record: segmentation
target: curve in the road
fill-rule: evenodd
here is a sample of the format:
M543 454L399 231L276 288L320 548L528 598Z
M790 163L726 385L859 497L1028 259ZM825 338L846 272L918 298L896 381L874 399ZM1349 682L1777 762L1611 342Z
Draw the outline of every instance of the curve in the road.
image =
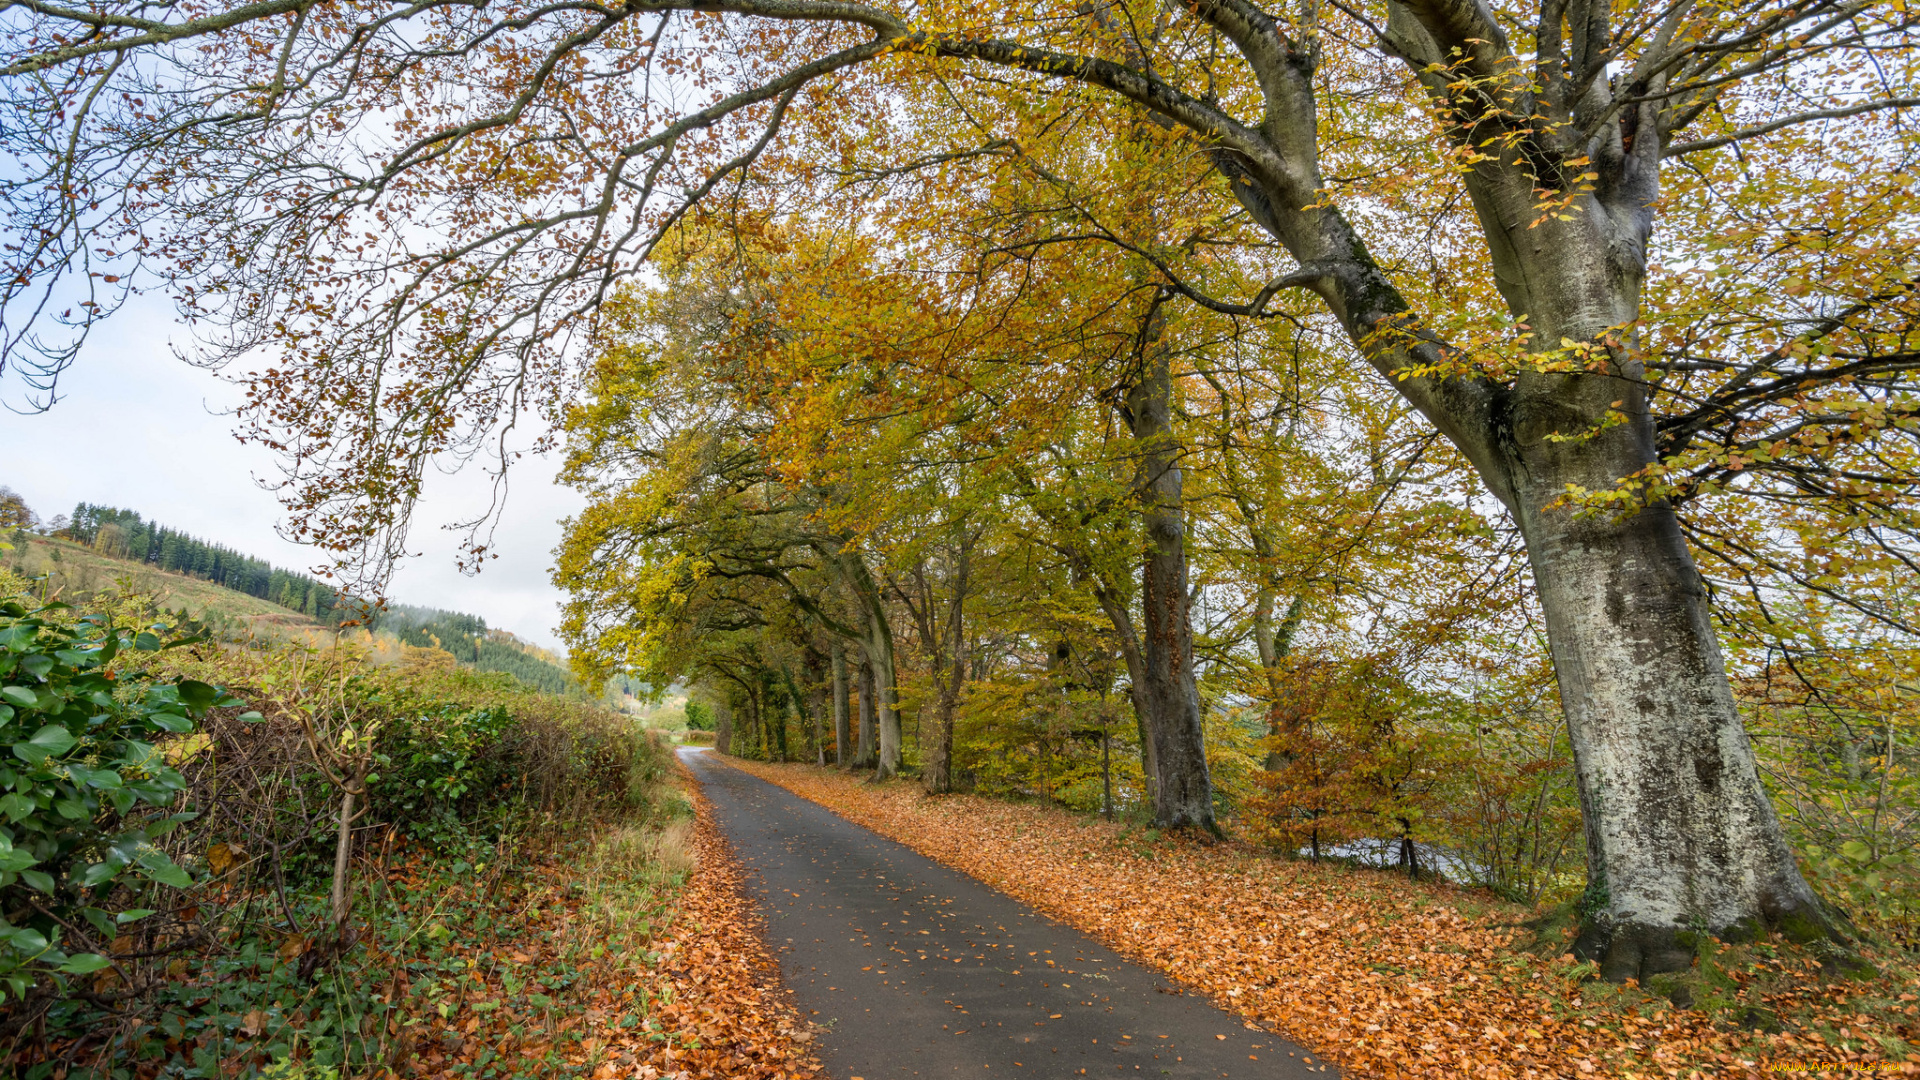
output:
M726 765L714 753L689 749L680 752L710 801L718 824L748 872L747 885L766 917L768 935L801 1014L821 1027L821 1054L832 1076L864 1080L922 1077L1038 1077L1315 1078L1333 1076L1333 1070L1298 1045L1255 1029L1069 927L1053 922L1001 893L773 785Z

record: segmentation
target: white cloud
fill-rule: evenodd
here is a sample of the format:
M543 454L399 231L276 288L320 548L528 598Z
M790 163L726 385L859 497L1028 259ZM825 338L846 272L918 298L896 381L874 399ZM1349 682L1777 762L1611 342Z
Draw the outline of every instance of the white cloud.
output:
M44 518L68 512L80 501L129 508L169 526L291 568L304 569L321 562L313 551L280 538L274 528L282 513L274 495L257 481L278 476L272 452L234 440L232 417L218 414L239 400L238 391L214 375L180 361L169 343L185 334L162 302L132 303L99 328L60 385L62 400L48 412L32 416L0 411L0 485L12 486ZM563 517L577 512L584 500L552 480L558 461L530 457L517 462L495 548L499 556L474 578L461 575L454 564L459 537L441 527L482 512L490 501L491 482L476 465L453 475L430 473L408 549L421 553L400 566L390 591L397 601L470 613L548 648L560 649L554 631L562 595L547 579ZM20 404L17 381L5 379L5 401Z

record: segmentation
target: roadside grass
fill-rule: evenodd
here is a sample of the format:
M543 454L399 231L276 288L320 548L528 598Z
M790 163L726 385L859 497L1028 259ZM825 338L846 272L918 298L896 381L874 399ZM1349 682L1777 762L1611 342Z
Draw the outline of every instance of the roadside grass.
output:
M689 846L691 808L677 795L655 800L647 818L611 823L597 839L591 826L545 835L521 832L450 858L404 842L389 844L355 910L356 945L321 965L316 941L303 931L325 925L325 889L291 888L284 897L260 895L252 902L278 910L225 939L201 961L176 960L158 990L157 1021L121 1020L81 1000L62 1007L71 1012L93 1010L94 1023L119 1023L110 1062L97 1068L69 1059L62 1039L37 1042L34 1028L16 1033L0 1058L28 1080L132 1080L151 1077L421 1077L532 1078L591 1076L608 1035L589 1019L603 1013L616 1028L641 1028L664 996L657 939L672 923L679 894L694 867ZM91 989L104 1000L120 989L107 971ZM54 1031L85 1025L84 1017L50 1015Z

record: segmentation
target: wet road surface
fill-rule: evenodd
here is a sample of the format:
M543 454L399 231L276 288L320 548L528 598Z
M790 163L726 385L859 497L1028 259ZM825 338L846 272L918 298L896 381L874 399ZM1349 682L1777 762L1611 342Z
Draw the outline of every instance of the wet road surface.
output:
M1336 1071L1295 1044L1257 1030L1070 929L959 873L715 758L711 750L679 751L712 802L717 822L748 872L746 885L766 916L770 943L803 1017L823 1027L818 1047L832 1077L877 1080L921 1076L1261 1078L1331 1077Z

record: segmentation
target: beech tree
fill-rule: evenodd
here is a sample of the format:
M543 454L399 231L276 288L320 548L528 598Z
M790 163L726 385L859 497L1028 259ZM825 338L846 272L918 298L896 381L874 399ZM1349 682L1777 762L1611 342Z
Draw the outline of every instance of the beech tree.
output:
M750 705L745 717L760 731L759 684L779 684L787 708L805 711L794 666L826 668L839 647L853 646L861 656L861 727L856 764L874 766L882 779L900 770L902 745L892 627L883 589L855 535L834 523L834 489L786 482L761 445L773 425L738 388L749 360L728 354L713 323L727 299L687 289L666 299L667 313L617 303L616 325L671 324L674 339L663 344L636 334L610 349L596 366L588 397L566 419L570 450L562 477L591 495L591 503L566 529L554 578L572 593L561 626L578 666L597 676L630 670L661 686L702 671L734 684ZM788 658L751 660L735 640L740 634ZM837 662L836 736L845 715L845 679Z
M895 95L994 68L1041 108L1061 88L1107 92L1156 118L1168 157L1207 163L1219 199L1232 199L1287 257L1266 285L1237 300L1179 273L1165 234L1107 238L1156 266L1172 293L1222 312L1261 317L1284 289L1313 295L1355 352L1445 435L1512 515L1527 542L1578 764L1591 878L1581 949L1616 979L1682 967L1689 928L1736 936L1770 926L1817 937L1832 926L1795 866L1753 762L1679 513L1696 486L1763 472L1803 498L1869 502L1912 478L1897 453L1856 468L1842 451L1912 438L1912 246L1819 281L1757 313L1769 333L1666 334L1653 237L1670 194L1738 174L1733 206L1793 205L1800 185L1836 196L1801 220L1756 227L1748 239L1859 239L1844 207L1878 194L1910 207L1908 111L1917 103L1907 5L1859 0L1642 3L1337 0L1276 11L1246 0L1129 4L886 5L827 0L651 0L500 5L280 0L161 9L131 0L13 0L5 6L6 265L0 281L6 361L45 396L85 329L143 282L169 289L212 344L209 360L271 355L250 378L249 432L287 452L294 529L379 563L396 550L428 459L479 452L526 408L553 408L571 383L569 338L692 207L763 172L812 169L865 130L885 130ZM1695 253L1732 211L1668 220ZM1410 251L1405 223L1424 220L1429 258L1381 258Z

